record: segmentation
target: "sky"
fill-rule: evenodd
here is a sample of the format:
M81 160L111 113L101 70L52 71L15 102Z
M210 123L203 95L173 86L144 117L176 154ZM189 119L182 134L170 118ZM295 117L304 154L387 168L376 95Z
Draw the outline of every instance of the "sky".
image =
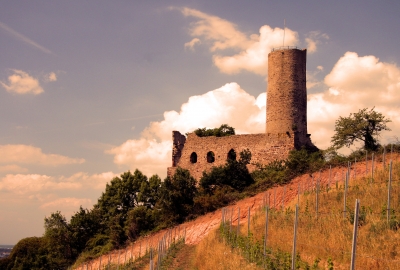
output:
M260 133L265 131L265 120L268 54L271 49L285 45L307 48L308 130L314 143L323 150L329 146L336 119L364 108L373 108L390 118L390 131L382 133L381 143L395 142L400 132L400 42L399 23L400 1L241 1L177 0L155 1L70 1L3 1L0 11L0 221L0 244L14 244L24 237L44 235L44 217L58 210L68 218L82 206L90 209L112 178L126 171L138 169L148 176L155 174L166 177L166 167L171 165L172 131L190 132L199 127L216 127L226 123L236 128L237 133Z

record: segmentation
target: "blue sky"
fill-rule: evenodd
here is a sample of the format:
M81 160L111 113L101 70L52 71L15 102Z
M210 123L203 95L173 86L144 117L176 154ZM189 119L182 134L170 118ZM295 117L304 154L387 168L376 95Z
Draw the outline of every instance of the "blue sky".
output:
M399 132L400 64L398 18L400 3L393 1L151 1L39 1L4 1L0 10L0 127L0 244L14 244L23 237L43 235L43 217L59 209L68 217L82 205L91 208L112 177L128 170L140 169L149 176L155 172L164 177L171 162L171 131L177 129L184 133L203 126L214 127L226 122L235 127L239 133L259 133L265 130L265 97L268 51L283 44L284 19L286 19L285 44L308 49L308 119L313 141L321 148L328 147L335 120L359 109L374 106L390 118L392 131L383 134L381 142L391 142Z

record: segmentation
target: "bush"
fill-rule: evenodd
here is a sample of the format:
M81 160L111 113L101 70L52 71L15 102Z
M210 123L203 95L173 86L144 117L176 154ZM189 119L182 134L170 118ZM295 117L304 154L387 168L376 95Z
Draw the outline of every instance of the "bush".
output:
M320 151L313 152L309 151L305 148L300 149L302 150L294 150L290 151L288 158L285 164L286 164L288 171L288 176L292 178L293 177L306 173L311 173L316 171L322 168L325 164L323 153Z
M194 131L195 134L200 137L214 136L218 137L222 137L226 136L235 135L235 129L232 127L226 124L222 124L219 128L208 129L204 128L199 128Z
M206 191L211 195L217 186L221 187L225 185L229 186L238 191L243 191L244 188L254 183L254 179L249 172L247 166L250 162L251 158L251 152L247 149L240 152L240 157L239 161L235 160L228 159L227 163L223 166L213 167L211 171L208 173L204 171L202 176L200 180L200 186Z

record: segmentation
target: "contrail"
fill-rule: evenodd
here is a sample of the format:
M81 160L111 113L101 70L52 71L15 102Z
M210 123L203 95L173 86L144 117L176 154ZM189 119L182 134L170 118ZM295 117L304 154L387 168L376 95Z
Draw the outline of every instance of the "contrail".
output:
M47 53L48 54L53 54L54 56L54 53L48 49L38 44L32 40L25 36L12 29L5 24L1 22L0 23L0 27L18 39L30 45L35 47L43 52Z

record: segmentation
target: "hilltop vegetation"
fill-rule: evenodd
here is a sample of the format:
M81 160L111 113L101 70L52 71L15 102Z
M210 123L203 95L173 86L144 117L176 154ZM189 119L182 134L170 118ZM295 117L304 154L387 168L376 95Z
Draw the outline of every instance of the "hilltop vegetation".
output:
M226 124L222 124L219 128L206 129L208 128L199 128L195 130L194 131L194 132L197 136L202 137L212 136L221 137L235 135L235 129L232 127Z

